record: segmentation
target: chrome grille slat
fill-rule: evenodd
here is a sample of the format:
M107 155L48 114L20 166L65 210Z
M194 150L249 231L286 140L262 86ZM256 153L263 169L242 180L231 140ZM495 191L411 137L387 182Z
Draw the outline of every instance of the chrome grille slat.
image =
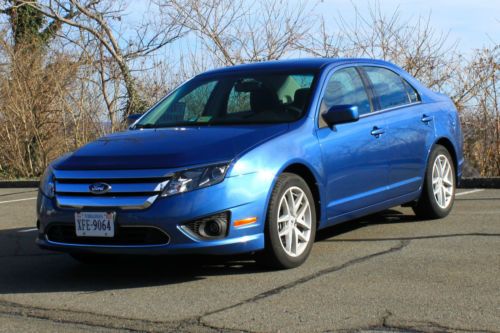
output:
M126 178L135 179L142 179L146 180L149 178L166 178L172 175L172 170L156 169L123 170L57 170L57 169L53 171L56 179L108 179L106 180L115 179L128 179Z
M146 196L137 196L115 197L82 196L74 196L56 195L56 200L59 207L66 208L74 208L81 209L89 207L98 208L118 208L126 210L141 209L145 209L152 205L155 200L157 199L158 195Z
M114 184L112 180L104 181L112 186L110 193L119 195L121 193L148 193L146 192L153 193L161 192L165 187L168 182L168 180L158 183L115 183ZM72 193L84 193L91 194L89 187L92 183L91 182L81 183L62 183L56 180L56 186L57 192Z
M134 210L146 209L154 203L166 186L172 173L167 170L82 170L78 171L68 170L55 170L55 196L57 205L62 208L89 209L95 208L102 209L109 208L113 209ZM111 187L108 191L101 194L92 193L90 186L96 183L105 183Z

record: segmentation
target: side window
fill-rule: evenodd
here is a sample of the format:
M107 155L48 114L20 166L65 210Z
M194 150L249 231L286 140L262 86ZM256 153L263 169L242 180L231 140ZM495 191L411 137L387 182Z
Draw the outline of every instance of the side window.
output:
M409 97L411 103L415 103L421 100L420 99L420 98L417 91L409 84L406 80L402 79L403 83L404 84Z
M330 78L327 85L322 102L322 107L328 109L335 105L346 105L346 104L358 106L359 115L365 114L370 112L370 103L363 83L357 71L353 66L348 68L342 69L334 73Z
M227 113L229 114L241 112L250 111L251 110L250 101L250 92L238 91L233 87L229 95L227 109Z
M373 86L374 92L379 101L380 109L384 109L398 106L410 103L409 96L403 81L399 75L387 69L378 67L363 67L366 73Z

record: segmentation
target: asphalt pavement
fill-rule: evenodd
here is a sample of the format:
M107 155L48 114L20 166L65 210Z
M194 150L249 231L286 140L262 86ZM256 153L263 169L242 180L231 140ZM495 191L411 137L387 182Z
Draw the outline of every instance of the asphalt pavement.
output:
M0 332L282 332L500 332L500 190L459 190L452 213L446 219L430 221L417 220L410 209L398 207L357 221L351 222L320 232L308 262L295 270L269 271L257 265L246 256L230 257L196 257L126 258L102 267L86 266L73 261L69 256L40 250L35 245L35 189L0 189Z

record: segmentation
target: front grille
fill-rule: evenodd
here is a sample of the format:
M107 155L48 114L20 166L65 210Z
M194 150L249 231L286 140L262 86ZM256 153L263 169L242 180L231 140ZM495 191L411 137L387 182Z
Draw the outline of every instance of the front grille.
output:
M69 171L55 170L55 194L57 205L62 208L72 208L76 209L93 208L103 208L134 209L139 210L148 208L160 195L167 185L170 179L168 172L160 170L120 170L116 171L104 170L100 171L96 170L88 171ZM104 185L107 189L101 193L92 192L91 187L96 185Z
M156 177L152 178L112 178L113 183L121 184L140 183L158 183L164 181L164 177ZM83 179L73 178L74 179L68 178L59 179L59 183L70 184L85 184L98 182L102 182L102 179L98 178L92 178L94 179L87 178Z
M110 238L104 237L77 237L75 231L74 225L57 224L49 226L46 232L47 240L54 242L60 243L94 245L125 246L141 245L145 246L150 245L164 245L169 243L169 236L164 232L156 227L140 226L118 226L115 230L115 236Z

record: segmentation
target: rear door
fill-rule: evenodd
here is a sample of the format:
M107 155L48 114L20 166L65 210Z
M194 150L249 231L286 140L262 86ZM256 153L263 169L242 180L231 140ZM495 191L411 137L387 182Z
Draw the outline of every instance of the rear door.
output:
M330 128L320 120L318 132L318 137L322 152L322 158L327 180L327 214L330 221L337 217L344 216L344 219L356 216L359 210L384 201L388 182L388 163L390 153L385 142L386 138L384 133L386 125L384 115L376 115L371 113L372 109L371 102L364 83L356 67L347 67L335 71L328 80L323 92L320 114L335 105L343 105L348 104L357 106L361 117L357 122L336 125Z
M391 152L388 156L389 160L389 195L393 198L408 194L418 190L422 183L425 171L428 149L432 144L434 137L433 115L425 111L425 107L421 102L417 91L397 73L387 68L371 66L366 66L361 69L371 84L375 97L375 107L377 112L386 113L386 137L384 143Z

